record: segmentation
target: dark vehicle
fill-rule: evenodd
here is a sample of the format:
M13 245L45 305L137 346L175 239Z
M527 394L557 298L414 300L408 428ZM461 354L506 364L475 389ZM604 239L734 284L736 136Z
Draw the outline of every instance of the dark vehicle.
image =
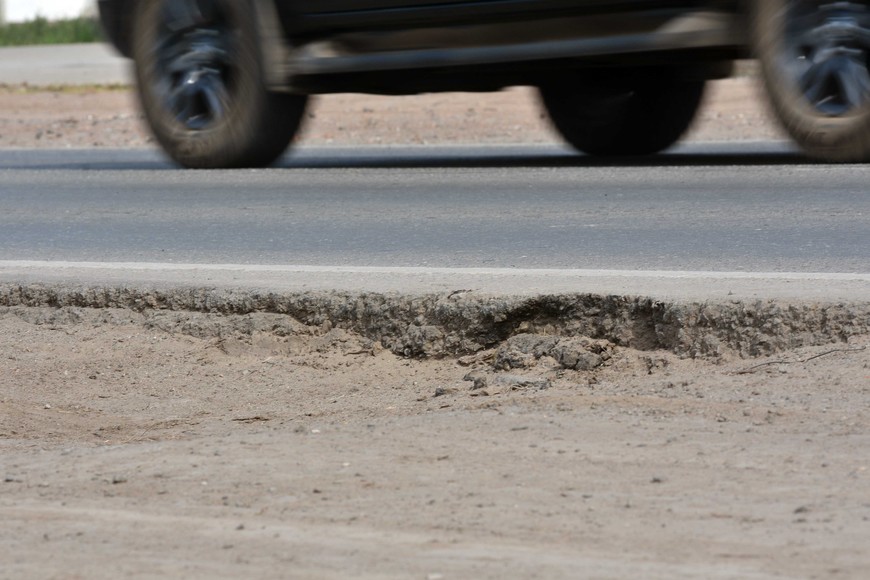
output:
M577 150L593 155L622 156L653 154L674 144L689 126L701 102L706 81L729 75L735 60L756 56L773 109L790 135L809 155L826 161L870 161L870 7L866 1L804 0L99 0L100 15L108 37L121 52L134 60L141 104L156 138L173 159L189 168L267 166L284 152L297 130L309 95L336 92L403 94L440 91L494 91L512 85L535 85L555 127Z

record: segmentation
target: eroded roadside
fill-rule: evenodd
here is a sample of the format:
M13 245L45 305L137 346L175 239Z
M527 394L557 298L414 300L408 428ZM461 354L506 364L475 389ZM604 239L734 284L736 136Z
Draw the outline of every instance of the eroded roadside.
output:
M580 297L494 300L465 295L237 296L185 291L176 297L122 289L89 292L6 286L0 316L0 478L2 577L114 577L523 578L627 577L668 578L861 578L870 564L865 548L870 532L867 447L870 442L870 336L866 305L820 304L691 310L684 304L661 304L658 319L643 301ZM710 340L709 330L729 327L744 341ZM686 350L685 344L707 345L707 352Z

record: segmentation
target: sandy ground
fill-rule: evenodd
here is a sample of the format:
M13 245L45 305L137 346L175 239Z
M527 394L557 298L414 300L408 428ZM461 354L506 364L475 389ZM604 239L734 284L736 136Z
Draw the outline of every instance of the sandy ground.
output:
M0 578L416 578L428 580L506 578L866 578L870 558L870 337L758 359L685 360L661 351L636 351L589 339L583 370L567 370L552 357L535 357L535 337L524 337L466 359L418 360L402 358L346 331L284 321L271 332L240 333L245 323L217 316L196 325L161 328L126 310L2 308L0 323ZM356 96L324 97L314 109L303 143L552 142L554 138L525 89L495 95L390 99ZM0 138L4 147L144 146L148 144L126 91L35 92L0 90ZM757 139L779 134L765 119L747 79L717 83L693 139Z
M518 88L490 94L432 94L408 97L383 97L357 94L324 96L312 102L304 130L297 141L298 145L417 144L490 143L553 143L561 141L551 129L532 89ZM151 139L144 127L132 93L126 90L69 89L50 91L0 86L0 147L11 148L49 147L151 147ZM711 83L707 103L687 138L702 141L743 140L783 138L779 129L769 119L753 78L744 77Z
M855 337L850 343L783 353L769 359L682 360L666 352L640 352L590 340L596 358L588 371L566 370L552 358L524 355L515 343L463 360L414 360L398 357L364 339L336 329L284 325L282 333L233 334L245 325L215 317L216 338L160 330L129 312L21 308L0 310L0 578L167 578L864 578L870 563L870 459L870 337Z

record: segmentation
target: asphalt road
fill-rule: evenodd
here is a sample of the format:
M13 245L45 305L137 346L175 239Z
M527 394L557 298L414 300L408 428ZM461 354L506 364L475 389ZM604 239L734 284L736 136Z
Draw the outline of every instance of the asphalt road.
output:
M680 153L629 163L612 163L578 158L559 149L539 147L378 149L317 149L300 151L270 170L201 172L178 170L150 151L0 151L0 259L93 262L133 262L475 268L540 268L845 273L870 271L870 166L812 165L776 145L756 145L753 153L745 145L693 146Z
M740 143L683 147L678 153L625 164L583 159L559 149L536 147L313 149L299 151L275 169L263 171L195 173L176 170L153 151L0 151L0 260L61 260L66 261L417 267L853 273L870 273L870 198L867 167L811 165L781 144ZM105 45L4 48L0 81L33 83L124 82L128 75L126 64Z
M861 299L870 294L870 198L866 167L811 165L786 146L770 142L689 146L652 159L621 163L580 158L562 149L542 147L304 149L288 156L278 168L263 171L195 172L177 170L153 150L0 151L0 281L113 281L267 285L271 287L396 290L470 287L513 292L624 292L705 298L719 295ZM37 84L124 83L130 78L127 64L102 44L1 49L0 82Z

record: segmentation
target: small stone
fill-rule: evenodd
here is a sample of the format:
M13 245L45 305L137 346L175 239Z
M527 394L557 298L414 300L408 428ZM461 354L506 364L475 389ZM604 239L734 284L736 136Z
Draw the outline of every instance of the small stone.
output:
M509 375L500 375L496 377L495 384L507 386L512 390L529 388L543 390L550 388L551 383L547 378L527 377L507 374Z
M477 390L484 389L488 384L487 377L481 374L471 372L465 375L463 380L473 382L471 390Z

